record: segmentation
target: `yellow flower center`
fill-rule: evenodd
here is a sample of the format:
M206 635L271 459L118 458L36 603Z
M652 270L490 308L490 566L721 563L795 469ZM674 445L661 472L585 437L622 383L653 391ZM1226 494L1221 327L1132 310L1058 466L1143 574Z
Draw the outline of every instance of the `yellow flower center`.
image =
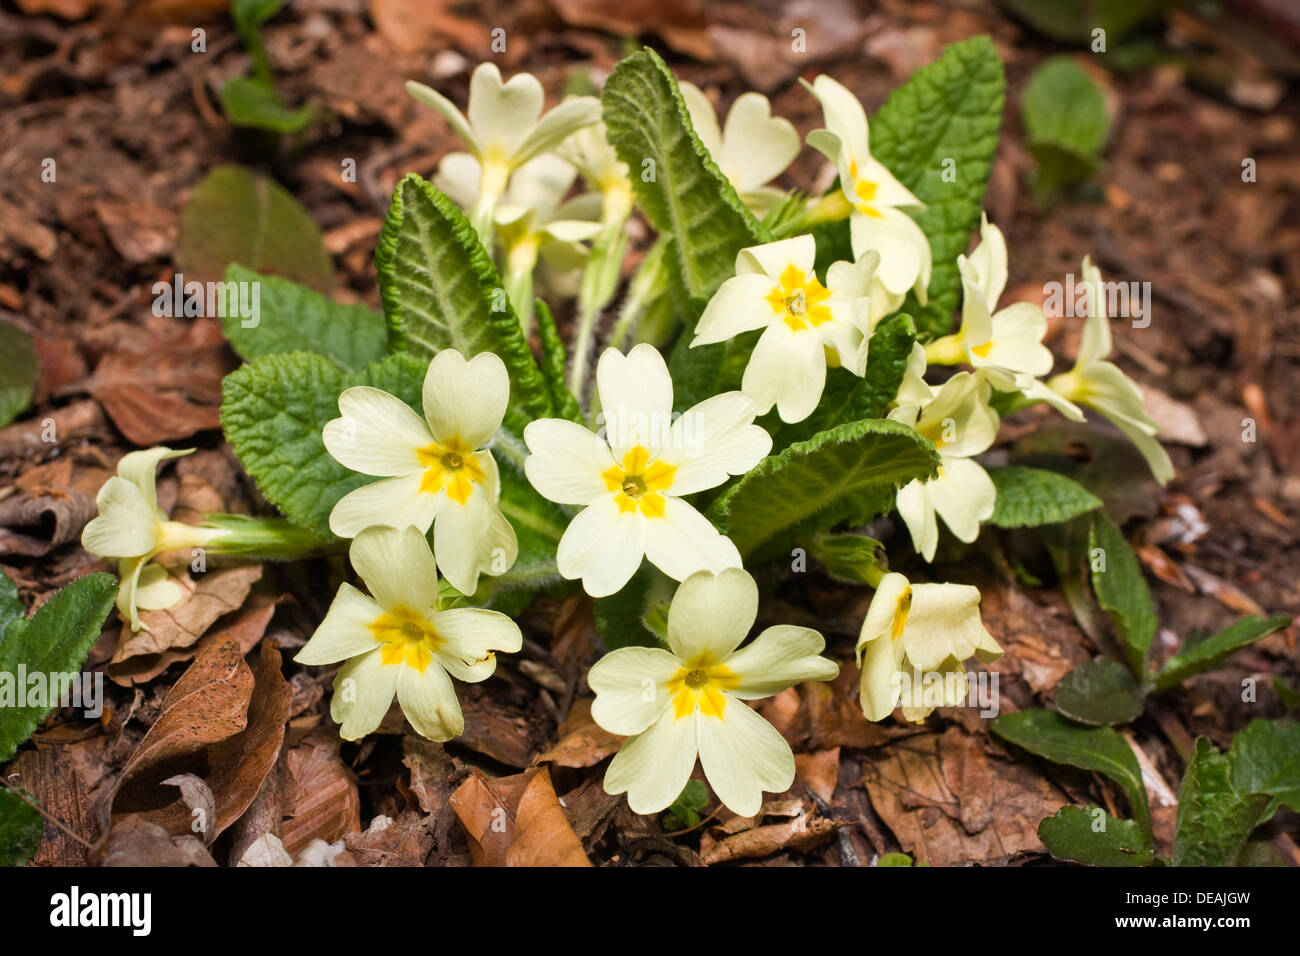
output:
M895 612L891 634L891 640L897 640L901 638L904 632L912 601L912 594L910 586L900 598Z
M673 696L674 717L678 719L689 716L694 713L698 706L701 715L722 718L726 705L726 699L723 692L736 686L740 678L724 665L716 662L706 653L684 664L667 683L667 688Z
M417 450L417 458L425 470L420 483L420 492L436 493L445 489L449 498L463 505L468 502L475 484L484 482L486 475L472 448L467 446L456 436L441 444L436 442Z
M808 276L794 264L789 264L782 273L775 288L768 294L767 299L775 315L783 320L795 332L817 326L831 319L830 308L824 304L831 294L814 275Z
M866 179L859 176L856 160L851 160L850 165L850 176L853 182L859 201L853 204L857 210L872 218L883 218L883 215L869 204L875 199L879 184Z
M423 674L443 640L423 616L404 606L399 606L380 615L369 627L376 641L382 645L381 660L384 665L404 664Z
M647 517L662 517L665 509L664 497L661 493L671 487L677 467L660 461L650 462L648 450L639 445L626 452L621 465L612 466L601 474L609 491L617 492L616 502L621 513L638 510Z
M971 351L976 355L983 359L987 359L995 344L991 337L989 340L981 345L972 347Z

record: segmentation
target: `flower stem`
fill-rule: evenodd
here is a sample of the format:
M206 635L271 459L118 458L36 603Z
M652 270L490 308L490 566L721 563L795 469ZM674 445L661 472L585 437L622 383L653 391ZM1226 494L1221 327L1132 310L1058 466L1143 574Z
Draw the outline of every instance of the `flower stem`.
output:
M965 353L958 333L953 333L930 342L925 347L925 355L927 364L942 365L956 365L965 361Z
M619 318L611 333L609 344L613 347L622 349L629 337L635 336L642 320L650 310L656 298L664 289L668 281L666 254L668 246L667 239L661 235L647 253L630 283Z
M570 390L581 400L594 337L596 320L613 295L617 286L627 242L621 218L606 221L600 234L596 236L582 277L578 300L578 323L575 331L569 379Z
M206 515L201 528L213 532L202 546L209 554L228 555L270 560L292 560L330 553L345 551L348 544L346 540L327 541L285 519L277 518L254 518L242 515L217 513Z

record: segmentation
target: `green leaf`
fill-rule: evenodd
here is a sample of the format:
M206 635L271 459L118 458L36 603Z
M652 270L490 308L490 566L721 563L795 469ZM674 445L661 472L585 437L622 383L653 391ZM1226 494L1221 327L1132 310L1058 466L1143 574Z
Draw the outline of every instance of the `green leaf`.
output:
M282 9L287 0L231 0L231 14L237 29L253 61L255 75L265 83L269 84L271 77L270 67L260 35L260 27Z
M894 490L914 479L934 477L940 460L932 444L912 429L897 422L875 419L848 423L820 433L759 462L755 468L729 485L709 510L709 516L724 533L729 535L746 561L774 556L798 541L843 522L862 524L891 507Z
M1136 719L1142 712L1144 704L1141 688L1132 674L1124 665L1112 659L1098 657L1078 665L1065 675L1054 689L1053 703L1058 712L1074 721L1092 726L1123 724Z
M1043 819L1038 826L1038 835L1055 859L1092 866L1136 867L1149 865L1156 861L1156 855L1148 834L1134 821L1116 819L1095 805L1086 807L1067 806L1062 808L1055 816Z
M1029 148L1038 163L1033 185L1040 196L1081 182L1097 171L1111 124L1104 97L1085 70L1068 57L1054 57L1040 66L1031 77L1022 96L1021 111Z
M13 421L16 416L27 408L32 399L38 374L38 362L32 340L28 333L9 322L0 321L0 427L4 427Z
M28 674L59 675L77 675L91 648L100 635L102 626L115 601L117 582L112 574L96 573L77 579L54 595L29 619L22 619L20 603L18 617L12 617L17 593L6 576L0 588L0 615L11 617L6 623L0 643L0 764L7 762L19 746L54 709L57 687L44 696L41 703L28 706L17 706L17 677L20 664ZM30 682L25 694L33 694Z
M810 553L825 566L828 574L832 577L846 582L871 585L877 577L876 570L888 570L883 560L884 546L880 541L861 534L845 533L841 534L821 534L815 537L811 546Z
M229 265L236 262L250 269L285 276L327 293L333 282L333 268L320 233L307 210L292 195L268 177L237 165L222 165L212 170L196 185L180 214L175 259L179 270L188 280L219 281Z
M1256 719L1234 738L1229 755L1232 765L1233 785L1241 792L1266 794L1274 798L1260 821L1267 820L1282 804L1300 813L1300 724L1290 720L1268 721Z
M225 272L225 282L256 283L259 291L257 325L246 328L240 315L222 315L226 335L235 351L245 360L295 351L307 351L323 354L345 371L358 371L371 362L383 359L388 349L387 328L383 316L362 305L336 303L310 288L279 276L266 276L239 265L231 265Z
M223 111L233 126L261 129L282 134L297 132L309 125L316 113L311 107L305 105L296 109L289 108L271 86L256 77L235 76L228 79L219 92Z
M1147 834L1151 832L1151 821L1145 788L1136 758L1122 736L1110 727L1088 728L1074 724L1052 711L1039 709L998 716L991 723L991 729L1002 738L1034 754L1052 761L1103 774L1117 783L1127 795L1134 816Z
M1291 625L1290 615L1279 614L1268 618L1249 616L1212 635L1194 643L1189 639L1180 652L1169 658L1153 678L1156 690L1165 690L1176 686L1191 676L1214 668L1238 650L1272 633Z
M541 372L548 388L551 403L556 415L581 423L582 419L579 403L568 387L565 375L567 354L550 309L543 300L537 299L534 307L538 322L538 332L541 343Z
M13 867L26 865L38 851L43 838L44 823L40 812L27 801L33 799L22 791L0 788L0 867Z
M1185 772L1179 794L1173 860L1175 866L1225 866L1243 846L1250 834L1260 822L1270 799L1268 795L1242 792L1233 785L1231 761L1217 751L1206 737L1197 740L1193 755Z
M904 85L896 89L870 122L871 152L927 207L914 217L929 239L934 263L929 290L931 308L916 316L918 329L925 334L947 333L961 290L955 257L964 252L980 219L981 205L996 149L1005 93L1004 69L989 36L978 36L948 46L939 60L917 70ZM945 179L945 160L951 173Z
M663 820L664 829L671 832L692 828L700 822L700 812L708 805L709 799L708 789L702 780L692 778L687 783L682 792L674 801L665 812Z
M661 612L670 602L678 584L648 562L643 562L631 580L616 594L593 600L595 630L608 651L627 646L662 647L666 638L666 615Z
M514 528L519 547L518 556L513 566L502 575L482 578L480 588L491 607L503 609L502 601L516 599L522 602L520 610L536 592L550 589L562 582L556 562L557 546L569 519L559 507L540 496L522 474L499 455L502 492L498 506Z
M1071 479L1051 471L1021 466L991 466L986 469L997 490L995 509L988 523L999 527L1010 528L1059 523L1071 519L1101 506L1101 500Z
M898 313L882 321L875 329L869 343L869 361L864 377L859 377L844 369L829 370L825 389L821 400L811 416L802 422L782 426L774 437L774 447L779 449L845 422L882 417L887 407L897 396L916 334L915 325L910 315Z
M345 373L324 356L306 351L259 357L226 376L223 382L222 424L228 441L265 498L296 524L327 540L335 539L328 527L329 512L343 495L376 479L348 470L327 453L321 435L325 423L339 416L338 397L348 386L371 385L399 396L416 410L421 409L420 388L427 364L410 354L396 354L355 374Z
M672 255L689 297L706 301L724 280L733 275L736 255L742 248L765 241L768 233L748 211L695 134L674 77L661 58L648 48L621 60L607 79L600 97L609 139L620 159L628 165L639 204L659 233L674 237Z
M485 351L496 352L511 374L511 404L538 418L553 413L546 382L537 366L497 272L467 219L446 196L416 174L407 174L398 185L376 248L375 261L386 318L397 339L426 361L443 348L454 348L467 358Z
M904 868L916 866L924 867L929 865L924 863L914 863L912 857L905 853L897 852L883 854L879 857L876 864L877 867L904 867Z
M1040 0L998 0L1001 5L1035 29L1055 39L1069 42L1088 43L1095 40L1095 30L1101 29L1108 42L1115 43L1134 27L1170 2L1170 0L1054 0L1047 2Z
M1099 511L1094 514L1089 536L1092 587L1099 603L1110 615L1124 642L1128 663L1135 676L1144 683L1147 678L1147 654L1157 628L1157 621L1153 602L1136 556L1119 529L1104 513Z

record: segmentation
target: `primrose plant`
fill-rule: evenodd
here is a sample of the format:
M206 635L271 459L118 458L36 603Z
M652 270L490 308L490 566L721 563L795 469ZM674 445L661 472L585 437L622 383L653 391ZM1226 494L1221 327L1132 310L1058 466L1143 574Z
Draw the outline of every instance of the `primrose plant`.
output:
M431 182L411 173L398 184L375 251L383 315L335 304L282 278L260 277L274 294L258 329L226 328L245 364L225 379L222 421L227 439L279 519L214 515L197 528L170 521L156 509L154 466L179 452L161 448L129 455L100 494L100 516L85 529L86 548L121 563L120 610L133 629L182 595L165 555L178 549L285 558L346 549L364 591L345 580L298 663L338 667L331 712L349 740L376 731L395 698L416 733L445 742L464 729L454 681L482 682L523 640L515 619L537 595L588 594L606 654L589 672L595 722L625 739L604 780L640 814L669 808L700 765L719 802L741 816L760 813L764 792L784 792L795 777L790 746L750 703L806 681L832 681L853 655L808 627L777 623L746 643L759 606L759 585L800 573L811 555L835 578L875 590L855 645L863 718L923 720L938 707L966 704L969 660L991 661L1003 652L980 618L980 591L968 583L918 579L941 554L979 546L989 527L1105 528L1100 499L1065 473L990 454L1004 416L1041 402L1079 423L1092 408L1135 443L1161 484L1174 474L1137 387L1114 365L1098 270L1083 260L1087 315L1076 365L1055 377L1041 308L1002 300L1009 273L1006 240L980 212L1003 106L1003 69L987 37L958 44L899 88L872 119L851 91L828 75L804 85L825 118L806 143L833 166L834 186L817 196L774 186L801 150L798 134L757 92L739 97L721 122L705 92L678 81L649 49L622 60L596 97L567 98L546 111L540 82L484 63L474 71L463 111L453 97L416 82L407 91L447 120L465 148L445 155ZM863 526L896 513L911 540L909 575L892 570ZM629 218L640 213L656 233L629 266ZM561 307L573 339L566 348L548 302ZM1082 548L1062 566L1078 577Z

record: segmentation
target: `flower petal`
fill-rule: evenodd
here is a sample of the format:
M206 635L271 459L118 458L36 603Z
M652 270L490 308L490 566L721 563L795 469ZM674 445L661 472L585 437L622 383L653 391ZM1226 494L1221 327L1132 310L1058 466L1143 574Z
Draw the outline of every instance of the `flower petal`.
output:
M932 560L937 549L938 533L935 512L928 493L927 483L915 479L898 491L896 498L896 507L908 529L915 549L927 562Z
M663 648L621 647L605 655L591 669L587 677L588 685L596 695L591 708L592 717L600 727L612 733L630 736L642 733L654 723L671 703L672 695L666 684L682 666L676 657Z
M349 547L349 558L354 568L384 611L392 611L403 607L427 617L437 606L438 593L437 572L434 556L423 533L412 527L399 531L391 527L374 526L360 532Z
M868 124L865 112L859 100L842 84L826 75L819 75L811 85L803 83L818 100L822 108L826 126L844 145L855 158L865 159L869 154Z
M691 494L722 484L729 476L745 474L771 451L772 441L767 430L753 423L758 411L753 401L741 391L730 391L711 397L685 411L670 428L668 443L659 455L659 460L678 466L671 484L671 494L678 496Z
M472 683L482 682L495 671L497 650L516 654L522 647L522 634L518 625L508 616L499 612L473 608L457 608L432 614L430 622L444 643L437 650L438 662L457 679Z
M978 649L996 644L983 625L979 614L980 593L974 586L945 583L925 583L912 585L912 601L902 639L906 649L907 658L922 672L937 671L948 658L963 661L974 655Z
M821 655L826 643L821 634L813 629L790 625L778 625L766 629L753 641L736 652L727 661L725 665L739 677L739 683L728 689L728 693L740 699L757 699L773 695L804 681L831 681L838 675L839 665Z
M778 281L791 264L807 276L812 275L816 252L816 242L813 236L806 234L742 249L737 257L737 275L750 274L763 274Z
M603 497L597 498L571 521L560 540L557 550L557 566L562 576L568 579L581 578L585 590L593 597L601 597L616 593L629 581L640 565L645 553L646 521L638 512L621 513L612 493L606 493Z
M187 593L177 580L171 576L165 568L157 564L146 564L141 570L135 592L135 603L140 610L161 610L176 606L186 597Z
M370 628L383 612L383 608L373 599L348 583L342 583L325 617L305 646L293 657L296 662L306 665L327 665L350 658L374 649L378 642Z
M604 789L611 795L627 792L629 805L635 813L652 814L664 810L678 797L686 785L694 768L698 751L696 728L699 718L691 716L676 719L670 707L650 728L626 741L612 760L604 778Z
M767 328L757 342L742 377L742 389L764 414L775 404L782 421L789 423L805 420L817 406L825 386L826 370L824 345L819 337L806 331L796 332L783 322L776 322Z
M504 363L494 352L482 352L467 360L455 349L443 349L434 356L424 379L422 393L423 409L433 438L443 445L457 439L470 449L478 449L487 444L499 429L509 400L509 375Z
M159 462L166 459L185 456L193 453L194 449L178 450L159 446L126 454L119 460L116 471L118 477L125 479L138 487L151 510L159 515L156 494L156 469Z
M1008 275L1007 263L1008 259L1006 242L1001 230L987 221L987 214L982 213L980 232L982 241L970 254L969 261L978 276L978 286L983 300L990 309L994 309L1004 290Z
M326 450L345 467L364 474L386 477L400 476L423 470L416 451L434 440L426 423L402 400L380 389L368 386L357 386L345 390L339 397L340 417L326 423L321 434Z
M600 102L596 97L580 96L566 99L544 115L528 133L526 137L516 148L514 159L516 163L525 162L547 151L557 147L574 132L598 122L602 116Z
M81 540L84 548L96 556L121 558L142 557L151 554L157 546L159 533L157 509L151 506L142 490L134 483L122 477L110 476L97 493L98 516L90 521L83 530Z
M480 151L479 141L465 116L461 112L453 103L441 94L424 84L408 80L404 87L410 97L434 110L444 117L455 132L470 150L477 155Z
M715 163L721 163L722 145L723 141L721 132L713 105L698 87L687 81L680 81L678 85L694 130L704 146L709 152Z
M709 301L697 325L691 347L725 341L745 332L764 327L775 319L775 313L767 298L771 292L779 287L775 280L763 273L749 273L734 276L724 281Z
M486 537L499 510L482 486L476 484L464 503L448 498L441 504L433 526L435 551L439 568L448 582L464 595L472 595L477 588L483 539Z
M783 793L793 783L795 772L794 758L789 745L772 725L743 702L729 697L721 718L697 717L700 761L710 785L722 803L739 816L754 817L761 811L763 792Z
M887 718L898 704L901 688L897 676L904 662L904 650L902 641L892 639L887 633L858 646L861 671L859 688L860 704L868 720L879 721Z
M332 719L340 725L339 734L345 740L356 740L374 731L383 720L391 706L402 665L383 666L380 649L376 647L373 651L350 660L340 668L334 682L334 690L330 707Z
M958 540L968 543L975 541L979 534L980 523L993 515L997 492L992 480L981 465L969 459L945 457L938 477L925 484L932 507Z
M627 452L637 445L647 448L653 457L666 441L671 424L673 401L673 385L666 363L657 349L645 343L635 346L626 356L613 348L606 349L599 360L597 368L597 384L606 438L617 461L622 461Z
M482 171L481 163L470 153L456 151L444 155L432 180L434 186L444 193L463 209L471 209L477 201Z
M732 105L723 128L721 152L713 154L720 167L740 192L756 190L779 176L797 157L801 146L798 132L788 120L771 116L769 99L757 92L747 92L738 97Z
M734 543L715 528L712 523L690 504L671 496L664 496L664 513L662 517L645 519L645 554L649 561L673 579L680 581L701 570L721 571L727 568L740 568L742 561Z
M330 529L334 534L344 538L353 537L366 528L381 525L399 528L415 527L426 534L446 496L420 491L423 473L418 472L398 477L381 479L362 486L348 493L336 503L330 514Z
M705 571L694 574L685 580L677 590L670 604L667 623L668 640L672 651L683 663L691 663L700 658L707 658L717 663L724 663L746 637L757 616L758 604L758 588L752 577L740 567L734 567L715 573Z
M579 424L562 419L540 419L526 425L523 436L530 453L524 463L525 476L542 497L561 504L584 505L609 492L601 475L616 463L608 446L597 436Z
M471 76L467 113L480 153L499 152L504 160L512 157L541 115L544 99L544 91L539 81L529 73L519 73L505 83L497 66L491 62L480 63Z
M448 741L464 731L464 718L452 683L446 672L433 662L422 673L411 667L404 666L397 668L396 690L399 703L408 721L417 732L426 738L438 742Z

